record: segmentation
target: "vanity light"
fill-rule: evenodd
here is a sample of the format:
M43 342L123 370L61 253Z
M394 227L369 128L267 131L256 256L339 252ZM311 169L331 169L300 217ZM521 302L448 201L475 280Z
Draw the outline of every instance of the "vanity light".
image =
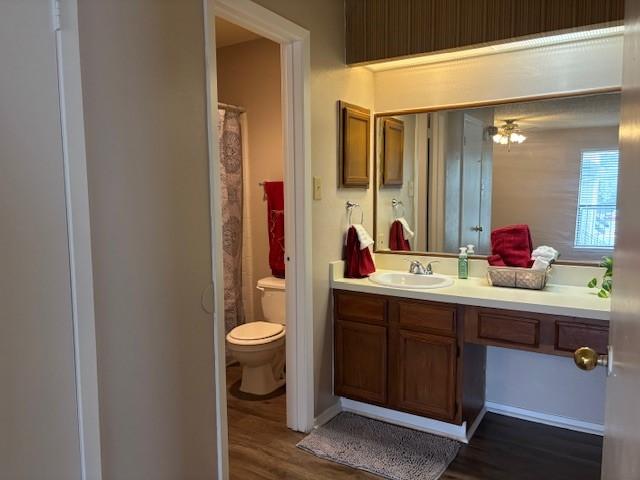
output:
M524 142L527 138L522 134L518 125L514 120L506 120L504 124L500 128L493 127L495 132L492 137L494 142L501 145L507 145L509 151L511 144L515 143L519 144Z

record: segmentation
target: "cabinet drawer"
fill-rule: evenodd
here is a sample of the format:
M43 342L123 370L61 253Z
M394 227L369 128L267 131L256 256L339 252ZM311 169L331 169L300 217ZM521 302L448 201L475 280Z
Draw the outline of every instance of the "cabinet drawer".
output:
M382 324L386 323L386 299L379 296L342 291L334 290L335 311L337 319L348 320L377 324Z
M539 346L539 320L525 317L518 317L480 311L478 314L477 337L481 339L534 348Z
M445 335L455 336L456 330L456 307L434 303L401 300L397 302L397 315L399 326L407 329Z
M562 351L572 352L581 347L588 347L592 348L599 354L606 354L609 334L608 326L602 326L583 323L579 323L560 321L556 321L556 349Z

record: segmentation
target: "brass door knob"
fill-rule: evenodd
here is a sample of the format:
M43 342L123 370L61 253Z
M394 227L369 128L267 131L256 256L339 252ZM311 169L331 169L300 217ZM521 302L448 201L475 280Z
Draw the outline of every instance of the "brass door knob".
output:
M592 370L598 365L607 365L607 355L599 355L596 351L591 348L587 347L582 347L577 349L574 353L574 361L577 367L583 370L587 371Z

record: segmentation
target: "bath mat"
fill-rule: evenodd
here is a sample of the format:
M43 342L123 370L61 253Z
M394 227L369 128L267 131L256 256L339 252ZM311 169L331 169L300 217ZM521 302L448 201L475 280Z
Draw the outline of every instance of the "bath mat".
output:
M326 424L316 429L298 443L297 447L309 452L321 458L375 474L391 480L436 480L444 473L459 451L460 443L454 440L390 424L351 413L343 412Z

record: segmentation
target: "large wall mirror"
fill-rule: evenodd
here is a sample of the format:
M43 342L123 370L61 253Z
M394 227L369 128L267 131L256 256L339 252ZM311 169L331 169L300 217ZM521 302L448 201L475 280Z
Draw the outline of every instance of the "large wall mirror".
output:
M614 250L618 167L619 93L602 93L447 110L395 115L376 115L375 184L376 189L375 234L377 252L405 252L457 253L460 246L474 244L477 255L490 255L490 234L493 229L512 224L529 224L534 246L549 245L560 251L560 260L584 262L596 261Z

